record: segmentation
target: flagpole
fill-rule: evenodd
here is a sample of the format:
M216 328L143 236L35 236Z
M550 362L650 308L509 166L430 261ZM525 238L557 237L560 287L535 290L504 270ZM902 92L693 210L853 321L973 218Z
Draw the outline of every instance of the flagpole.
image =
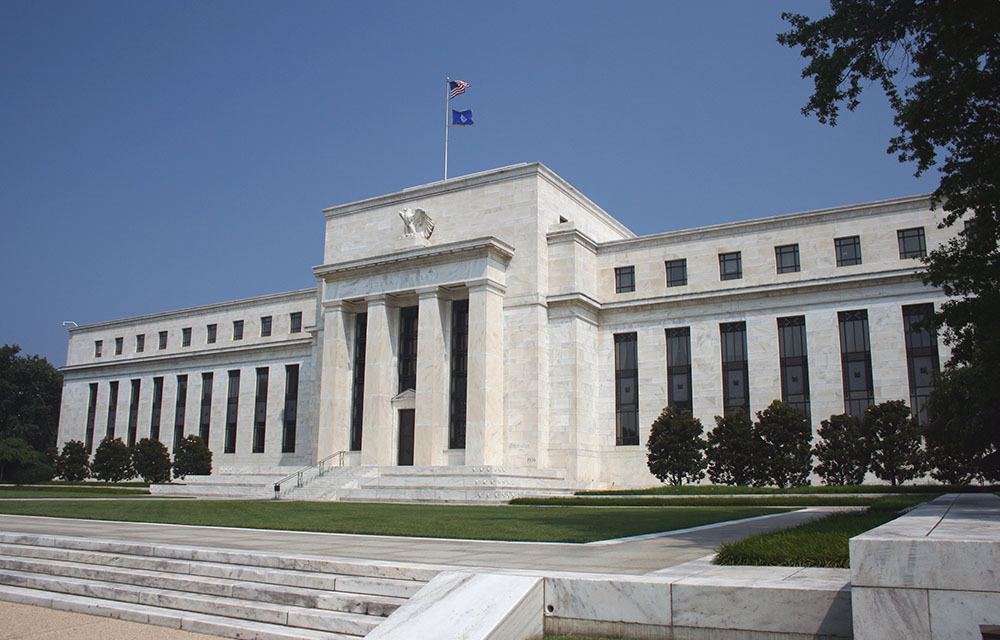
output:
M448 144L449 122L450 98L450 77L446 77L446 110L445 133L444 169L444 180L446 181L448 177Z

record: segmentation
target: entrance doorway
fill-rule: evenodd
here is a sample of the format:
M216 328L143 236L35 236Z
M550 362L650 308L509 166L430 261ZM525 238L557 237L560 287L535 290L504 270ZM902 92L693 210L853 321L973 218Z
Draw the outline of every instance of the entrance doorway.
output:
M398 466L413 466L415 410L411 409L398 410L399 425Z

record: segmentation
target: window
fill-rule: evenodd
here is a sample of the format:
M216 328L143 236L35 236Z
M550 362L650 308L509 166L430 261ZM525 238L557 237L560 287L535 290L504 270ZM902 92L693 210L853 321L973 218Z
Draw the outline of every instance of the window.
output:
M464 449L466 444L468 351L469 313L469 300L459 300L452 303L451 334L451 351L449 411L449 449Z
M237 320L233 322L233 340L236 341L243 339L244 320Z
M294 453L296 441L297 407L299 372L299 364L293 364L285 366L285 379L286 383L284 409L283 416L282 453Z
M897 231L898 246L900 259L918 258L926 256L926 247L923 227L907 229Z
M207 344L215 344L217 340L217 324L210 324L206 326Z
M859 421L863 419L865 410L874 403L872 369L867 310L862 310L839 312L838 316L841 347L843 386L845 402L845 411Z
M666 329L667 355L668 406L677 411L686 410L693 411L691 384L692 379L691 364L690 327Z
M140 353L144 351L145 341L145 334L137 334L136 337L136 343L135 352Z
M625 267L619 267L615 268L615 273L616 293L635 292L634 266L627 266Z
M733 252L729 253L719 254L720 272L720 280L726 280L741 279L742 275L741 252Z
M416 388L418 313L418 307L414 306L400 309L399 351L398 376L398 392Z
M260 323L261 337L267 337L271 336L272 330L272 316L265 316L260 318Z
M238 414L240 375L240 370L230 370L228 373L228 390L226 420L226 426L224 448L224 453L235 453L236 449L236 437Z
M775 246L776 269L778 274L791 273L800 271L799 247L798 244Z
M159 441L160 437L160 428L163 388L163 377L153 377L153 394L151 407L150 430L150 439Z
M192 328L182 328L182 347L186 347L190 346L191 342Z
M367 313L358 313L355 318L355 335L353 355L353 370L352 393L350 451L360 451L362 443L363 423L365 363L367 323Z
M122 355L123 351L123 344L124 342L123 337L115 337L115 355Z
M116 419L118 398L119 385L118 381L111 381L109 384L109 401L107 421L106 432L106 437L115 438Z
M96 410L98 390L98 383L91 383L89 386L89 396L85 437L85 445L88 453L92 453L93 447L94 436L96 417Z
M302 331L302 312L294 312L290 314L290 333L298 333Z
M135 445L137 437L138 417L138 409L141 379L132 379L131 382L129 413L127 433L127 446L132 447Z
M748 377L747 342L745 322L720 323L722 360L724 413L729 414L740 408L749 418L751 416Z
M213 388L212 390L214 375L211 371L202 373L201 400L199 426L199 435L207 447L209 444Z
M637 340L637 333L614 334L615 357L616 411L616 445L639 445L638 425L639 415L638 391Z
M936 332L920 324L930 317L934 311L932 303L902 306L908 372L911 409L919 424L927 424L927 399L934 387L934 373L939 370L939 359Z
M667 287L683 286L687 284L686 259L678 259L665 262Z
M777 323L782 401L796 408L807 420L811 421L805 322L804 316L777 318Z
M254 418L252 452L255 453L263 453L265 449L266 418L269 370L268 367L261 367L256 369L256 385Z
M168 331L160 331L158 335L158 349L162 350L167 348L167 343Z
M173 445L173 449L175 453L184 434L184 427L186 406L187 386L188 379L186 375L177 375L177 394L175 406L175 415Z
M848 236L850 237L834 238L837 267L857 265L862 264L861 244L859 236Z
M96 340L94 343L94 357L102 357L103 345L103 340Z

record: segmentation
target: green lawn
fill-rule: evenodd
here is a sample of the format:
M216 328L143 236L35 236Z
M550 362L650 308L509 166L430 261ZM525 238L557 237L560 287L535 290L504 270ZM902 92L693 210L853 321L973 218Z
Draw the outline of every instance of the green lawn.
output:
M680 495L757 494L832 494L855 493L903 493L930 494L974 492L997 492L997 486L956 485L905 485L894 487L887 485L810 486L785 488L732 486L722 485L683 485L679 486L663 485L644 489L597 491L582 491L575 494L581 496L619 495Z
M0 485L0 500L7 498L66 498L89 497L107 497L111 496L124 498L139 496L149 496L149 490L144 488L117 488L113 486L91 485L86 486L80 485L58 485L36 486Z
M94 519L330 532L518 541L585 542L665 531L779 512L784 510L764 507L599 508L588 507L413 505L358 503L270 501L154 501L76 501L0 502L0 513Z
M803 507L818 506L869 506L881 499L878 495L868 496L844 496L843 495L781 495L757 497L753 495L729 497L707 497L701 496L681 497L631 496L623 497L590 495L564 498L518 498L511 501L512 504L524 505L573 506L612 506L647 507L666 506L671 507L694 506L732 507L741 506L770 506L774 507L789 506Z

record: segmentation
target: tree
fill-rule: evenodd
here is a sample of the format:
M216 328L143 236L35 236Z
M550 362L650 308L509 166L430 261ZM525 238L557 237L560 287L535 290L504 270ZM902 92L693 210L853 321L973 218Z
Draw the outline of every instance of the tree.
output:
M924 469L924 460L919 429L912 417L910 409L902 400L893 400L870 406L864 413L864 427L870 435L872 456L870 469L878 478L889 482L894 487L921 474Z
M113 438L109 435L102 440L94 454L91 468L92 476L105 482L119 482L134 477L135 473L132 467L131 454L128 448L120 438Z
M758 420L754 430L761 443L762 449L758 473L761 477L780 488L806 485L812 468L810 443L812 438L811 426L797 409L779 400L774 400L766 409L757 413Z
M44 454L34 449L23 439L12 437L0 439L0 481L9 480L19 484L29 484L52 479L53 470L46 464L47 460Z
M15 437L27 442L34 450L43 451L56 443L62 386L62 374L44 359L37 356L17 356L21 349L16 345L5 345L0 348L0 439Z
M668 480L672 485L679 486L685 481L696 482L704 477L706 462L703 452L707 443L702 437L703 427L700 421L687 410L676 412L670 407L666 407L652 424L647 446L648 452L648 465L650 472L662 482Z
M174 452L173 471L174 477L183 479L188 475L210 475L212 470L212 452L200 437L192 434L180 440Z
M973 409L974 404L969 397L971 391L977 385L969 383L968 379L973 369L963 368L946 370L939 375L936 382L939 393L932 394L928 407L928 423L924 428L927 460L931 476L942 482L953 484L966 484L978 477L982 477L981 462L987 452L981 437L984 428L979 422L981 415Z
M830 415L830 420L822 420L818 435L822 440L814 447L813 452L819 462L814 471L822 477L826 485L859 485L863 483L871 461L871 446L869 434L865 430L862 424L849 414Z
M57 472L59 476L68 481L81 481L90 476L90 470L89 455L83 442L72 440L66 442L57 460Z
M164 483L170 481L171 464L169 452L165 446L158 440L143 438L133 448L131 452L133 466L135 473L142 477L144 481L152 483Z
M706 454L709 478L715 483L742 486L765 483L767 479L761 477L757 471L760 458L761 444L750 420L741 408L731 413L715 417L716 427L708 434Z
M1000 396L991 389L1000 372L1000 332L993 331L1000 304L1000 208L1000 4L993 2L958 2L903 0L831 0L832 14L815 21L799 14L782 14L793 29L777 36L784 46L797 47L808 62L801 75L814 80L814 91L802 113L813 114L823 123L835 125L842 105L855 110L865 84L878 84L888 98L899 134L890 140L888 150L904 162L915 162L917 175L939 164L941 180L933 195L933 203L945 211L941 226L950 226L966 216L970 226L927 257L924 282L941 289L949 297L933 318L953 352L946 369L967 369L968 408L985 450L979 470L989 478L1000 478ZM954 386L934 391L934 395L957 391ZM956 407L956 399L944 401Z

